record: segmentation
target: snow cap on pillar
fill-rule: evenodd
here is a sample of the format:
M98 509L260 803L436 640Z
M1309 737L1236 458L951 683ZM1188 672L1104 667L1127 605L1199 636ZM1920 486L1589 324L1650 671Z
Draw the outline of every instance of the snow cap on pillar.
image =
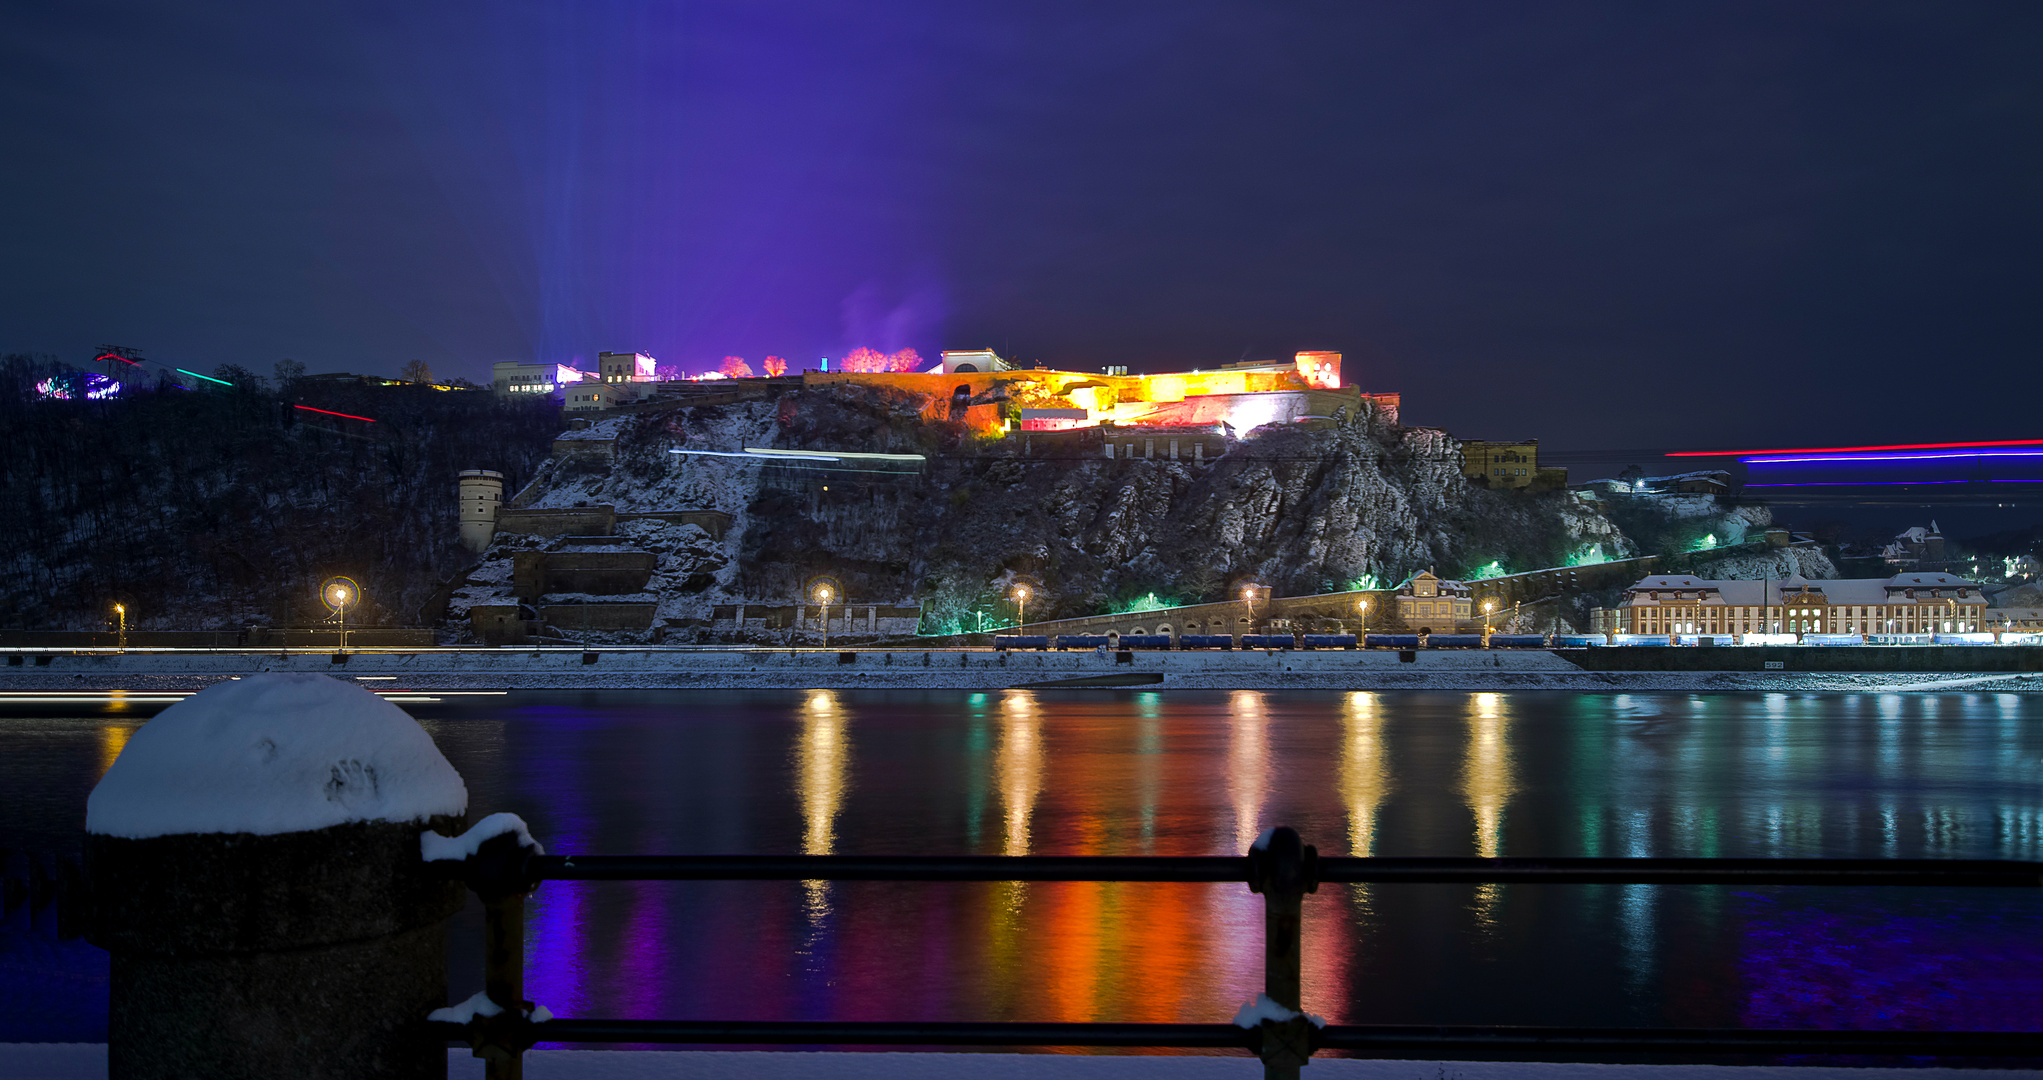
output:
M185 834L234 833L268 835L315 830L352 822L422 822L437 815L458 816L466 812L466 786L426 733L406 712L357 685L315 674L265 674L216 684L169 708L137 730L87 801L87 832L134 839Z

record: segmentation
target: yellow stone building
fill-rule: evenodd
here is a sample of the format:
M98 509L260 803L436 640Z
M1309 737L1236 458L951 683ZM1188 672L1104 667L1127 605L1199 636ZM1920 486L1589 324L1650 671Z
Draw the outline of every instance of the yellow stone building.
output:
M1472 440L1462 442L1462 470L1465 477L1499 488L1551 490L1566 486L1566 469L1541 469L1538 464L1538 440L1516 442Z
M1412 629L1436 632L1453 632L1473 618L1472 590L1465 582L1440 578L1428 571L1414 575L1397 594L1398 612L1403 622Z

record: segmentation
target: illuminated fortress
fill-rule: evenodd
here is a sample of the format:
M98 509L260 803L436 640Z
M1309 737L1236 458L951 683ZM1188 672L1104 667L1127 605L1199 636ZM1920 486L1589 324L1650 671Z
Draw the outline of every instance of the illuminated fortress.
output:
M984 431L1048 432L1105 427L1158 428L1218 427L1240 436L1263 425L1319 421L1339 422L1359 416L1365 406L1389 423L1398 422L1398 394L1369 394L1343 385L1339 352L1300 352L1292 362L1248 362L1210 369L1134 376L1114 367L1101 374L1014 367L989 350L945 351L941 363L926 371L908 373L804 372L804 386L819 386L843 383L891 387L948 402L947 416Z

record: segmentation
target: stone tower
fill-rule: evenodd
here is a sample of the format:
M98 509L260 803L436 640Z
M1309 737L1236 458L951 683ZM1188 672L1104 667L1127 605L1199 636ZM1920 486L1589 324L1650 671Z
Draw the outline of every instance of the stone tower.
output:
M459 491L460 505L459 518L460 538L463 545L472 551L479 553L488 547L493 537L503 496L503 474L488 470L465 470L459 473Z

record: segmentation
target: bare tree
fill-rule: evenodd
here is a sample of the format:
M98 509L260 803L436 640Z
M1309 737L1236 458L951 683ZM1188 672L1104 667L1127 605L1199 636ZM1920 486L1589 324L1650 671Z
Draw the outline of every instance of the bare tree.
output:
M418 359L413 359L402 366L399 373L399 378L406 381L416 383L432 383L436 381L430 367L425 361Z

